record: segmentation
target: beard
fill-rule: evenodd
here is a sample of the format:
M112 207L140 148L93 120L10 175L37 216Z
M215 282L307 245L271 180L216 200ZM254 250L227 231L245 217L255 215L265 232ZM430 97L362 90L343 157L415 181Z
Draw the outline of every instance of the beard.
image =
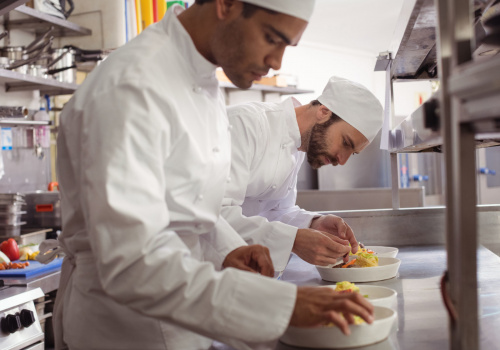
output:
M325 157L329 159L332 165L336 166L338 162L336 158L330 156L327 151L328 147L326 140L327 138L326 134L329 127L332 123L329 122L329 121L322 124L316 124L312 129L307 137L309 139L308 143L307 156L307 160L310 165L313 169L318 169L325 164L322 158Z

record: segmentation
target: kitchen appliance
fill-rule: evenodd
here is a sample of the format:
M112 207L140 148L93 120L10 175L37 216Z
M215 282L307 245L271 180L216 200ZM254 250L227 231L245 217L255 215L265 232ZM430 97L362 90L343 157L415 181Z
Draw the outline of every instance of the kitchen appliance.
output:
M60 193L57 191L37 191L33 192L24 193L26 204L26 211L27 213L24 219L26 222L26 228L44 228L61 229L61 216Z
M40 288L28 289L25 287L0 287L0 349L5 350L15 350L19 349L32 350L44 350L44 335L37 312L34 301L45 296Z

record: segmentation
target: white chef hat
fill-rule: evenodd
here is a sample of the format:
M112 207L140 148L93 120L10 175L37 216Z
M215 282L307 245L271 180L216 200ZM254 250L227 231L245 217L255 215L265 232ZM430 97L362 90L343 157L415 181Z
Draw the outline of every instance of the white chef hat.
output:
M343 78L333 76L329 80L321 95L318 99L319 102L363 134L371 143L381 128L383 121L383 107L379 101L367 88L360 84Z
M315 2L315 0L241 0L241 1L282 13L302 19L308 22L312 14Z

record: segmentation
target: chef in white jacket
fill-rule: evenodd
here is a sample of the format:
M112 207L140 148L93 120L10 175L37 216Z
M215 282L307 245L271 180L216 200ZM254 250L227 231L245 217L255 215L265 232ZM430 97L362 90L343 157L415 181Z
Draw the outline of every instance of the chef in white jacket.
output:
M269 248L276 270L280 271L284 269L292 252L311 264L326 265L333 263L350 251L349 242L354 253L359 247L352 230L341 218L333 215L321 215L303 210L296 205L296 188L298 172L306 156L311 166L316 169L324 165L345 165L351 155L359 153L371 142L382 127L383 110L379 101L365 86L336 76L330 78L321 96L303 107L295 98L289 98L281 103L266 103L254 102L228 107L228 116L232 129L232 151L231 180L227 188L222 215L249 244L262 244Z
M298 42L314 7L311 0L198 0L188 10L174 5L159 23L151 25L136 38L114 52L92 72L64 108L59 129L57 166L62 198L63 232L59 241L61 245L40 258L47 258L62 249L66 252L54 313L56 348L76 350L109 349L177 349L182 350L207 349L213 338L239 349L256 349L274 343L289 325L306 326L335 322L347 333L352 314L358 314L371 323L373 308L357 294L338 294L324 288L300 287L259 275L273 275L272 264L267 249L261 246L248 246L219 213L230 170L230 126L227 120L224 101L215 76L216 66L222 66L231 80L239 87L246 88L271 68L279 68L285 47Z

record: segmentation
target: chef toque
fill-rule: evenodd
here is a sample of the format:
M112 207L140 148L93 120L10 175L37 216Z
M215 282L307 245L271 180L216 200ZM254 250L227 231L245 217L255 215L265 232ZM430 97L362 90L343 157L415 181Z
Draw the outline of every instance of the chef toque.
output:
M315 2L315 0L240 0L243 2L249 3L258 6L292 16L302 19L308 22L312 14Z
M343 78L333 76L329 80L321 95L318 99L319 102L363 134L371 143L381 128L383 123L383 108L379 101L367 88L362 85Z

